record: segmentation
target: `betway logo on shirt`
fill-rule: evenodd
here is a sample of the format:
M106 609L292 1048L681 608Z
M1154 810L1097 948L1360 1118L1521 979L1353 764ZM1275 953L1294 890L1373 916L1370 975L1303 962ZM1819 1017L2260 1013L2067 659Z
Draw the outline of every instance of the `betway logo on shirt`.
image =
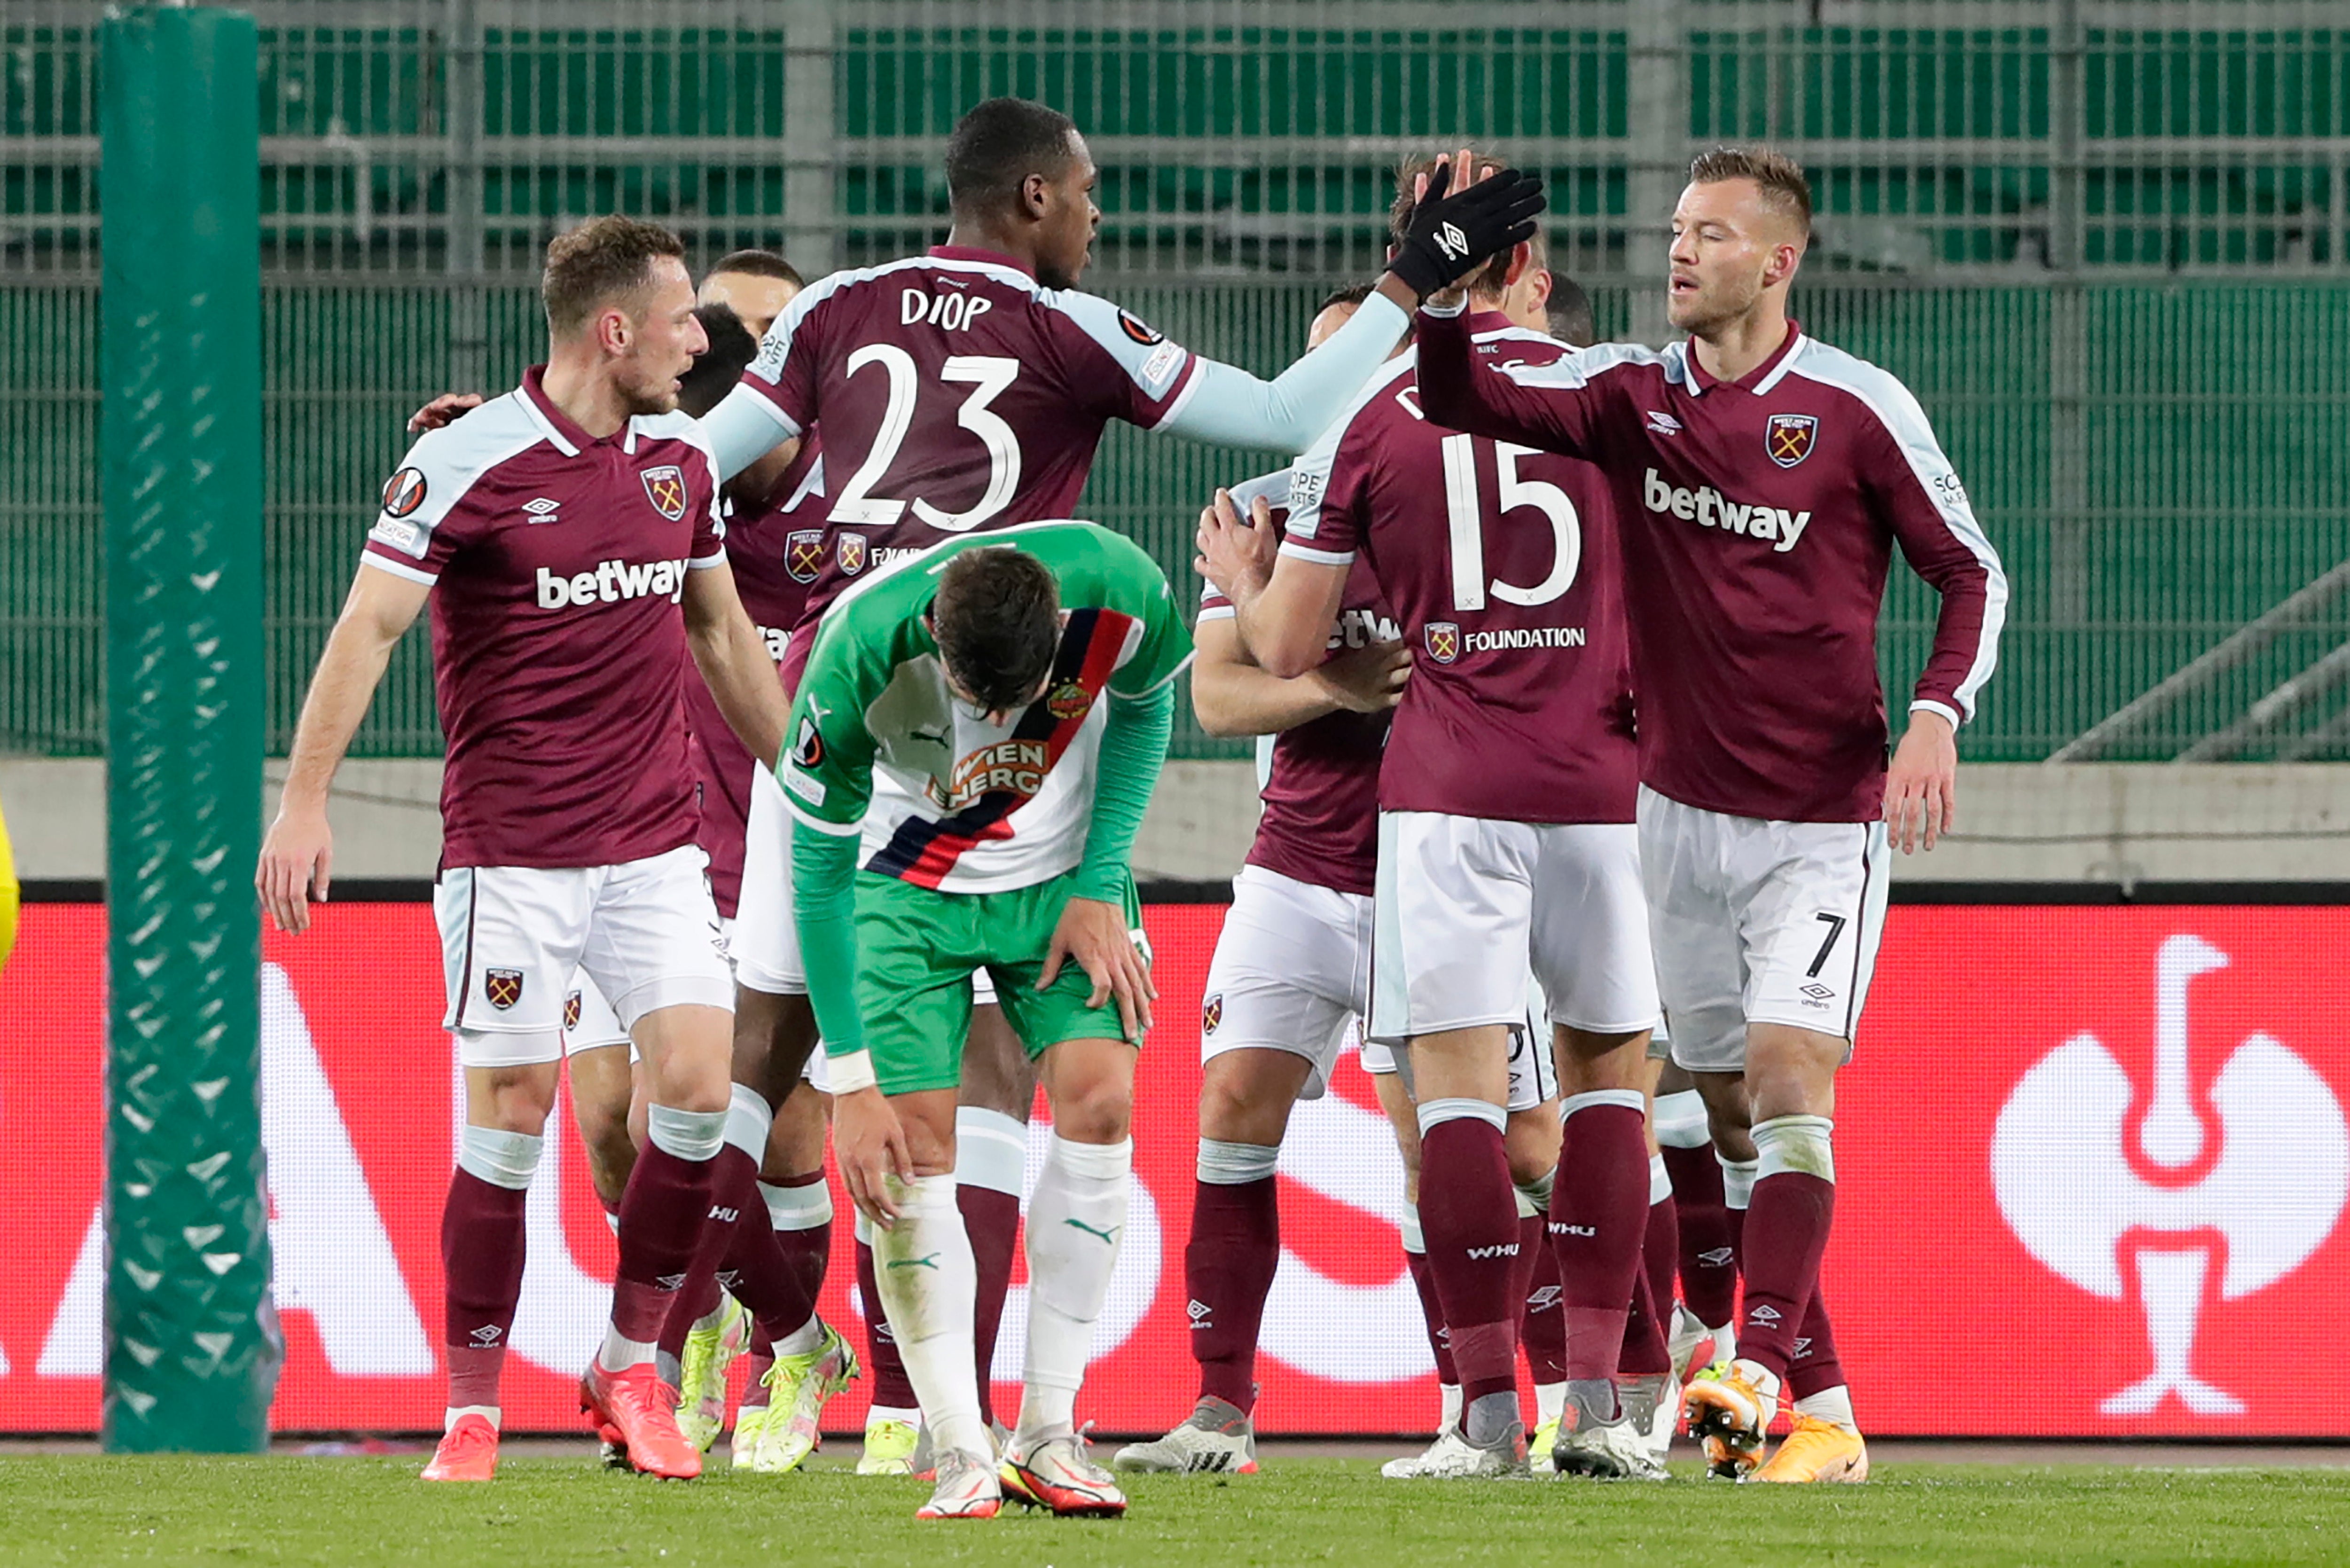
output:
M1814 514L1734 503L1710 486L1685 488L1672 486L1653 469L1645 470L1643 498L1646 510L1772 542L1775 553L1785 553L1794 547Z
M688 563L682 558L639 563L607 559L593 569L565 576L540 566L536 575L536 605L543 609L556 609L597 604L608 604L652 596L667 597L673 602L680 601Z
M980 748L961 759L943 784L933 777L928 788L933 803L949 812L959 811L988 793L1005 792L1033 797L1040 790L1050 765L1050 747L1045 741L1014 738Z

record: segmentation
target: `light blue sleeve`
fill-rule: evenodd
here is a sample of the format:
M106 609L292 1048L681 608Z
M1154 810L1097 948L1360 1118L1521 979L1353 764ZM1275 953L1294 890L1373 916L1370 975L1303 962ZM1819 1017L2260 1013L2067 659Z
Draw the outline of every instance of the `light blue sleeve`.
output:
M1306 449L1342 411L1400 341L1410 324L1410 316L1382 296L1374 293L1338 332L1269 382L1232 366L1203 358L1181 406L1153 428L1202 441L1294 453Z

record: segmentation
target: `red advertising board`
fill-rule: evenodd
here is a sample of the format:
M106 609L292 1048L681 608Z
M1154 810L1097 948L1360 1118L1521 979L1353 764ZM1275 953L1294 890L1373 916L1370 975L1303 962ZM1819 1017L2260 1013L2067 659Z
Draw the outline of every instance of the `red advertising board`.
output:
M2327 908L1896 908L1857 1055L1838 1086L1838 1204L1827 1284L1863 1423L1883 1433L2338 1435L2338 1416L2305 1395L2272 1325L2330 1322L2350 1285L2350 1239L2338 1229L2350 1180L2350 911ZM277 1290L289 1345L274 1418L289 1430L433 1428L440 1419L438 1210L452 1159L452 1075L430 912L421 904L330 905L310 936L270 940L264 982L265 1078ZM0 1174L12 1265L0 1290L0 1430L93 1429L99 1415L104 912L93 905L31 905L0 992ZM1330 1098L1301 1108L1284 1160L1284 1264L1265 1322L1261 1423L1270 1431L1418 1432L1433 1423L1433 1384L1397 1235L1399 1168L1364 1075L1347 1064ZM1148 912L1163 994L1137 1106L1138 1193L1083 1414L1108 1432L1159 1429L1186 1414L1193 1388L1180 1271L1192 1180L1198 1003L1221 908L1162 905ZM597 1340L614 1251L573 1139L554 1137L532 1202L529 1267L504 1397L509 1428L574 1430L570 1381ZM825 1310L854 1324L845 1200ZM1900 1386L1996 1390L1997 1397L1897 1405L1883 1394ZM1015 1298L997 1367L1016 1369L1022 1310ZM861 1423L861 1390L832 1408L840 1427Z

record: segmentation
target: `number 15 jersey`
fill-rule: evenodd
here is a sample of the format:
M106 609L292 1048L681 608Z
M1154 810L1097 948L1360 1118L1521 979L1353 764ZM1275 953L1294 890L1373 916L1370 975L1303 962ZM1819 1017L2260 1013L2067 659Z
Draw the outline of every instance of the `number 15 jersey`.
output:
M1294 466L1284 555L1334 566L1366 558L1414 657L1413 670L1393 720L1378 777L1380 808L1533 823L1631 823L1638 779L1617 534L1604 477L1589 463L1451 431L1427 421L1418 403L1415 353L1392 358L1356 402ZM1478 352L1546 364L1574 350L1492 313L1473 320Z

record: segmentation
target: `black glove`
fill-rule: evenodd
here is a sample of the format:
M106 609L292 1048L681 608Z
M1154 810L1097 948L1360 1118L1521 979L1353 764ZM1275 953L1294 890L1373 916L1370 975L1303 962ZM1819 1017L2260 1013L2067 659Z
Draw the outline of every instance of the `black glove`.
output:
M1430 175L1426 192L1417 203L1409 233L1388 268L1423 299L1460 282L1490 258L1535 236L1534 218L1546 205L1540 176L1505 169L1450 196L1451 162L1440 161Z

